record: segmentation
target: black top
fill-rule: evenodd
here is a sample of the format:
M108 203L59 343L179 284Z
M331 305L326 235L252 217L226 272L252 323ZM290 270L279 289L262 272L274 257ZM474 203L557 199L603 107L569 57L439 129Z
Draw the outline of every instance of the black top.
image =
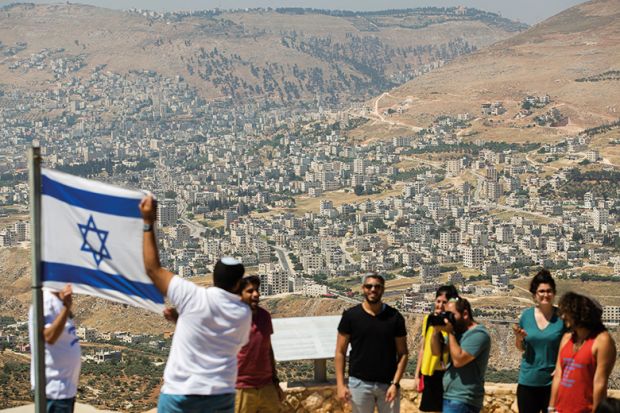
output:
M362 380L384 383L388 383L392 381L397 368L397 355L395 338L406 336L405 322L403 316L395 309L385 304L383 311L376 316L369 315L363 308L361 304L344 311L338 327L339 332L350 336L351 351L349 357L349 375Z

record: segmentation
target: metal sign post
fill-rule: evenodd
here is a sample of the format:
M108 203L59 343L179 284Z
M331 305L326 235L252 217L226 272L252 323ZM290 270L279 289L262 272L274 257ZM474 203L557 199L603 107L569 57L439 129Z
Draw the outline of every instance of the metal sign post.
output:
M35 413L46 413L46 407L45 349L45 345L43 333L44 323L42 282L41 277L41 156L39 147L31 147L29 154L29 178L30 194L29 203L30 207L31 243L32 296L33 304L33 326L32 330L35 336L32 340L33 344L32 353L34 364L35 390Z

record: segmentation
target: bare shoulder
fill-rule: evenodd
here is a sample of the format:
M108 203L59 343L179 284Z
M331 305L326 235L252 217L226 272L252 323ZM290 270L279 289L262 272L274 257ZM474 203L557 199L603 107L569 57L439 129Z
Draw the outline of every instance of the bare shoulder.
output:
M615 344L614 340L608 331L604 331L600 333L599 333L597 337L595 338L594 345L595 346L599 348L606 348L611 347L615 349Z
M592 348L592 356L596 358L599 362L601 366L609 366L611 369L615 363L616 357L616 350L615 343L608 331L602 331L595 339Z

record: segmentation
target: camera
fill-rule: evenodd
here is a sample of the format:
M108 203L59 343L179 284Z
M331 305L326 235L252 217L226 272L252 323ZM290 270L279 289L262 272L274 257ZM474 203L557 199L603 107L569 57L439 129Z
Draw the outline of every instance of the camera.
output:
M453 313L449 311L445 311L436 315L432 314L428 316L428 324L432 326L441 326L445 325L444 319L447 319L450 324L454 325L456 321Z

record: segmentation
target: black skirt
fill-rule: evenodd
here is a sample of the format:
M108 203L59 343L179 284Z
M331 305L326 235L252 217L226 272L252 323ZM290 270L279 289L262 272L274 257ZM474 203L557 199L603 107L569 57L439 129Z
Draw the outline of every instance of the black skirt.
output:
M432 376L424 376L424 387L419 410L426 412L441 412L443 404L443 384L442 382L444 371L435 371Z

